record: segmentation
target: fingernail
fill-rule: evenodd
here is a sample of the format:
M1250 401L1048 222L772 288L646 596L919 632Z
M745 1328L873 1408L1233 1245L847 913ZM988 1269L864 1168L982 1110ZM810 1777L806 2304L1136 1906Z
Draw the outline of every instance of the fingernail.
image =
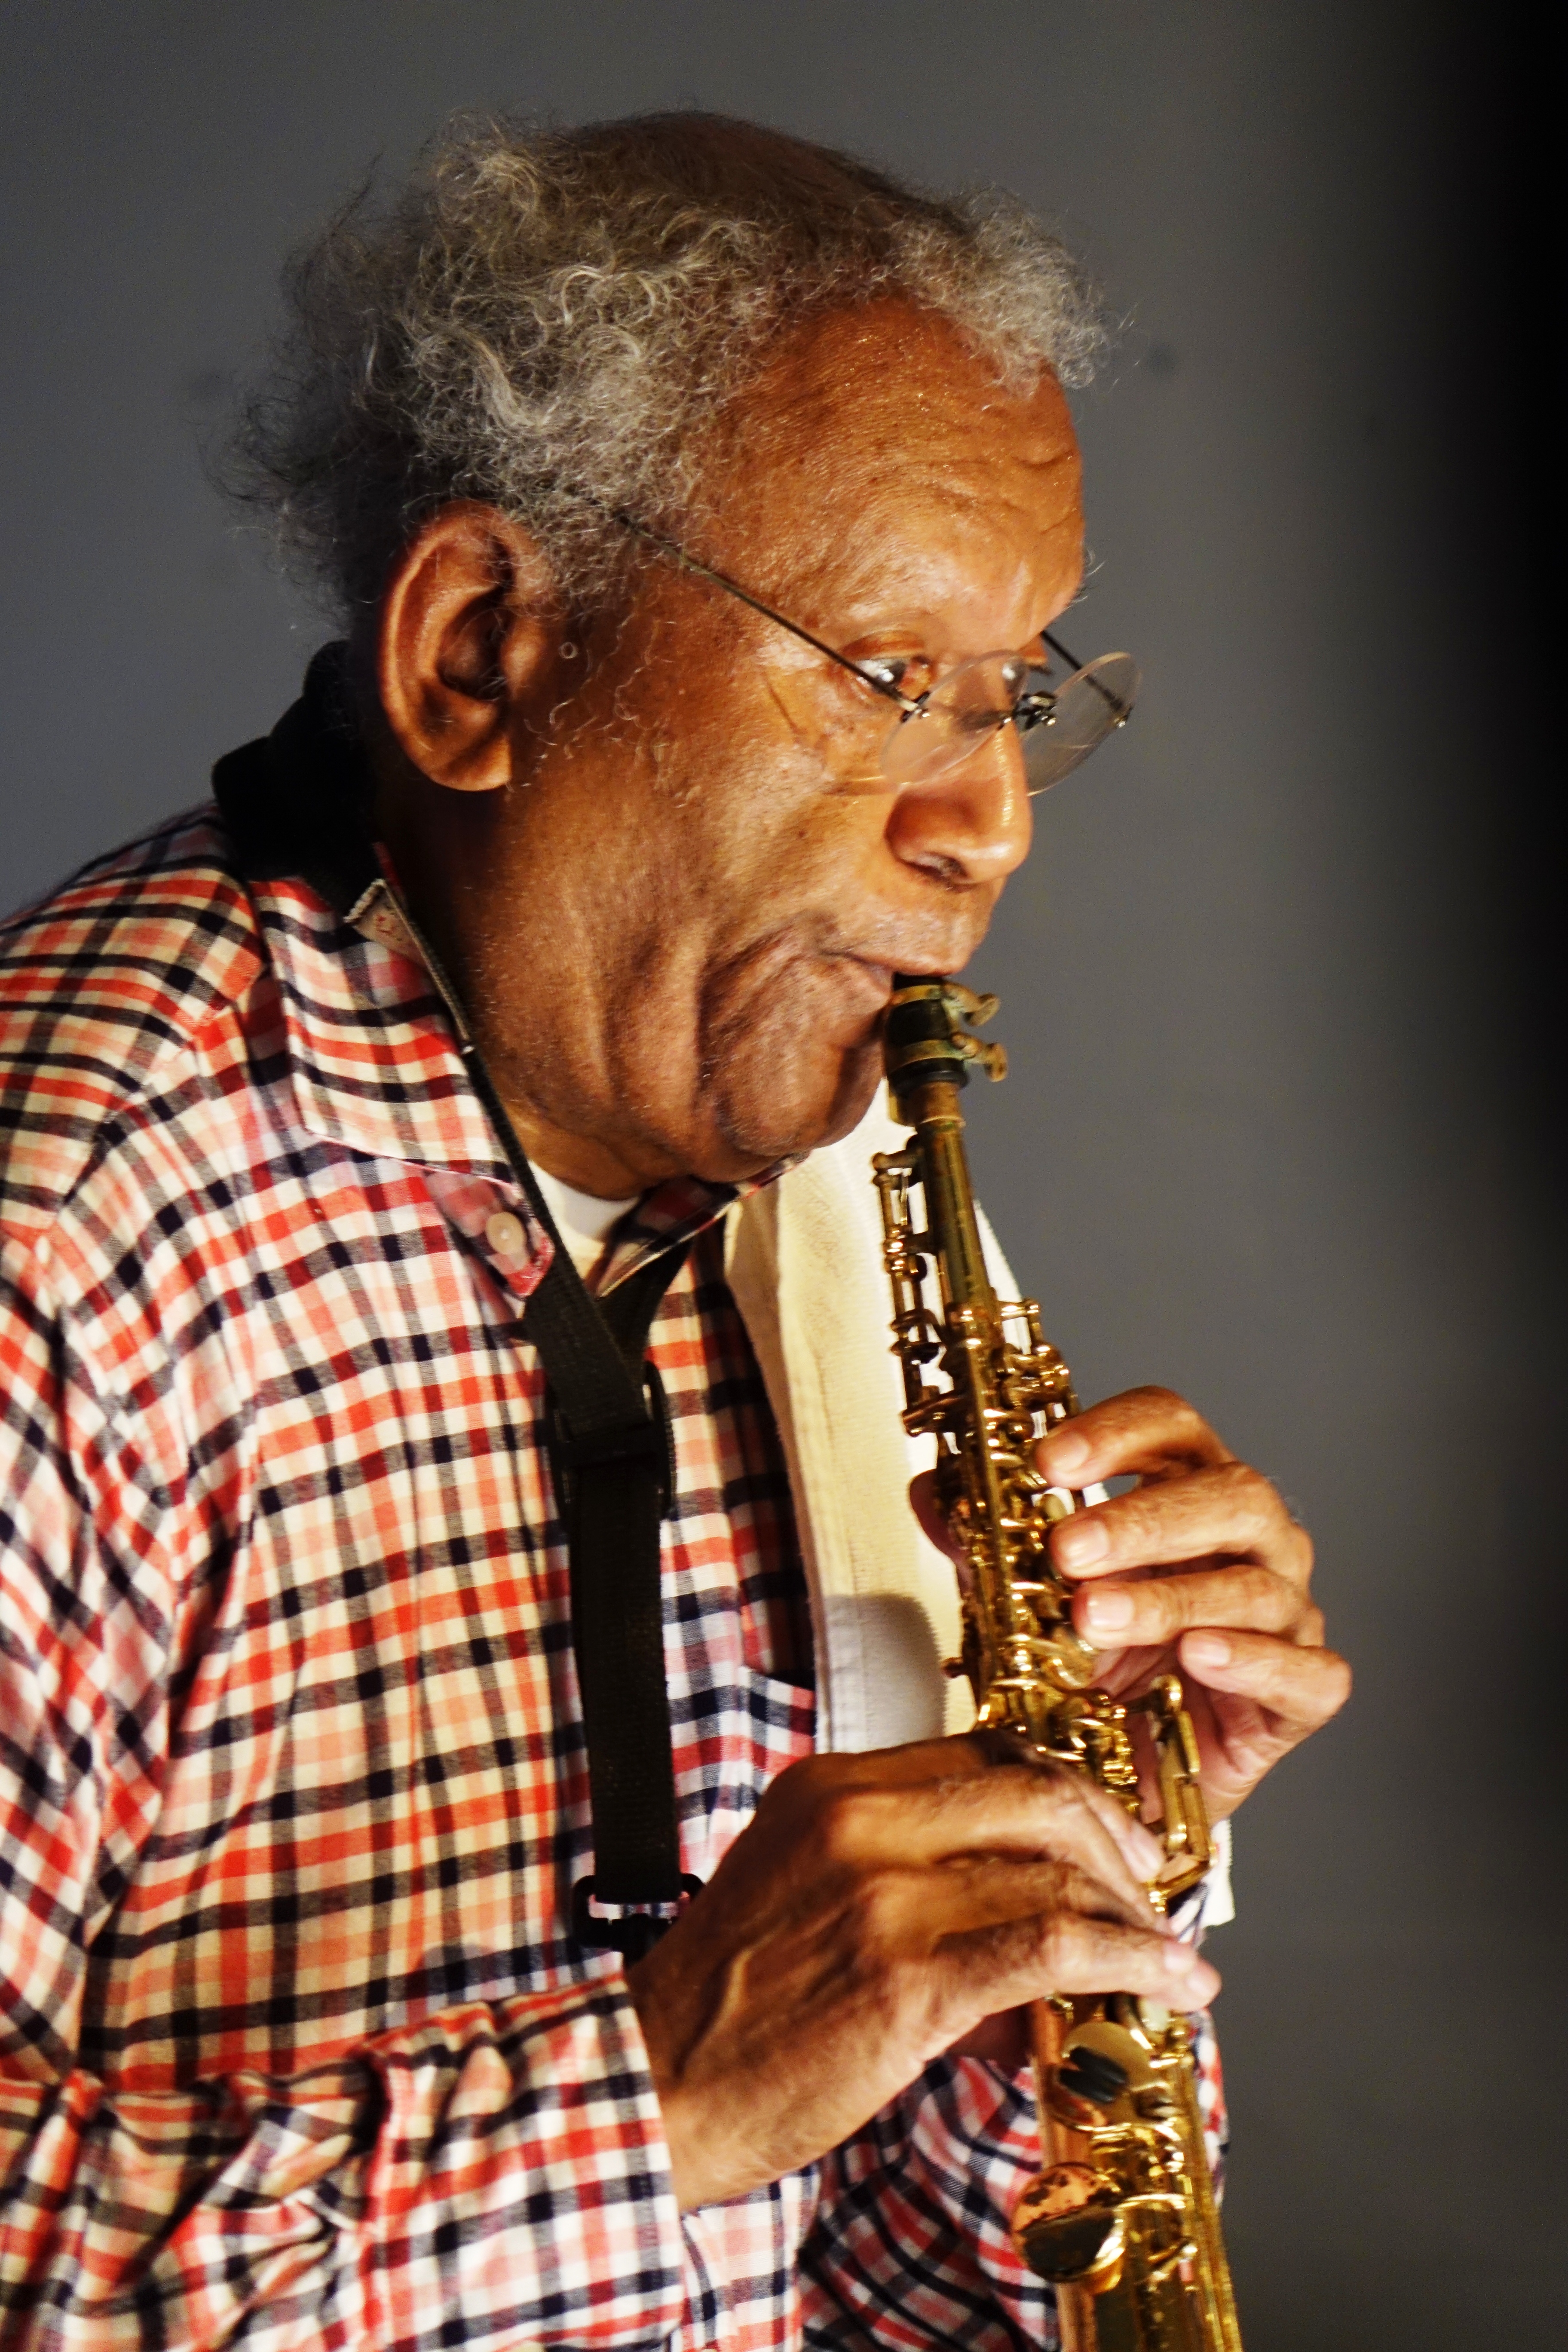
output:
M1089 1564L1102 1558L1109 1549L1109 1538L1103 1527L1091 1518L1058 1522L1052 1544L1053 1552L1059 1564L1077 1567Z
M1184 1657L1194 1667L1222 1668L1230 1663L1232 1655L1231 1645L1222 1635L1207 1631L1190 1634L1182 1645Z
M1085 1614L1089 1629L1096 1633L1116 1633L1124 1630L1131 1622L1134 1607L1131 1596L1124 1591L1110 1590L1094 1591L1087 1598Z
M1077 1433L1065 1433L1044 1442L1038 1452L1049 1475L1060 1475L1064 1480L1089 1462L1091 1450L1087 1441Z
M1196 1951L1184 1942L1173 1941L1167 1946L1163 1955L1163 1963L1168 1974L1188 1981L1205 1966Z

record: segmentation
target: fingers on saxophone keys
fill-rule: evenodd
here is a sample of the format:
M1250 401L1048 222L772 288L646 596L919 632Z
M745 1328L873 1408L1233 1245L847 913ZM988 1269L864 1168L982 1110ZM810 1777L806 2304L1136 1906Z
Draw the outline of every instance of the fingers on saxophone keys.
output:
M1097 1585L1074 1599L1074 1621L1087 1639L1102 1646L1155 1646L1193 1627L1238 1627L1277 1635L1293 1633L1301 1608L1296 1590L1268 1569L1242 1567L1211 1571L1193 1571L1167 1578Z
M1179 1663L1194 1678L1214 1689L1252 1699L1286 1735L1303 1736L1330 1719L1350 1697L1352 1669L1340 1654L1321 1646L1321 1620L1319 1638L1309 1643L1262 1633L1207 1627L1184 1634L1178 1649Z
M1198 1468L1231 1460L1228 1450L1191 1403L1169 1390L1144 1386L1121 1393L1085 1409L1042 1442L1036 1454L1040 1468L1055 1482L1074 1486L1130 1473L1145 1475L1175 1467Z
M1148 1914L1147 1885L1161 1867L1162 1851L1155 1837L1120 1805L1079 1773L1064 1773L1057 1776L1037 1830L1042 1847L1072 1859L1116 1891L1131 1906L1132 1916L1142 1923Z
M1200 1559L1215 1553L1256 1559L1305 1588L1312 1557L1310 1538L1289 1516L1279 1492L1262 1474L1240 1463L1227 1463L1167 1481L1152 1483L1059 1521L1051 1534L1051 1559L1060 1572L1081 1577L1100 1576L1131 1568Z
M1045 1856L1061 1857L1096 1874L1136 1910L1146 1908L1142 1888L1159 1867L1160 1849L1147 1832L1082 1775L1017 1763L911 1787L896 1784L884 1790L843 1787L824 1799L814 1827L819 1852L850 1870L894 1860L906 1866L960 1863L973 1857L1012 1857L1006 1867L1023 1866Z
M950 1938L943 1948L962 1975L973 1972L977 1990L993 2006L1009 2005L1050 1994L1121 1990L1161 2000L1172 2007L1192 2009L1206 2005L1219 1990L1218 1972L1190 1946L1165 1933L1105 1915L1102 1895L1097 1909L1092 1888L1062 1889L1079 1899L1047 1905L1032 1914Z

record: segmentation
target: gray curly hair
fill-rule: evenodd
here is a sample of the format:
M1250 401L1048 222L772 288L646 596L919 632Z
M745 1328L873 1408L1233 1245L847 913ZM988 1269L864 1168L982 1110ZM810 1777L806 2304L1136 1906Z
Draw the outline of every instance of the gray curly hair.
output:
M232 494L268 517L282 557L352 626L375 604L395 560L425 517L458 498L489 503L531 530L552 564L564 610L584 614L609 595L634 552L612 519L617 509L678 536L701 475L703 430L764 362L772 341L812 313L897 293L953 322L1010 387L1026 389L1047 366L1069 385L1087 381L1101 335L1098 305L1066 248L1011 197L993 192L946 202L902 185L860 162L728 118L683 112L545 131L509 119L456 121L431 144L411 181L381 207L363 189L289 268L289 323L269 379L246 407L226 479Z

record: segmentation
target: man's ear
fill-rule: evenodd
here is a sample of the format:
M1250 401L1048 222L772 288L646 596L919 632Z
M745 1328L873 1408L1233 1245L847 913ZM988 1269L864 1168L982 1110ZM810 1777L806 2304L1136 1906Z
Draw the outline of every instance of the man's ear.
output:
M564 629L552 616L553 598L550 571L531 536L491 508L462 501L442 509L421 529L398 562L384 598L377 643L377 682L384 716L404 755L429 780L451 789L482 793L510 782L514 772L514 728L519 712L547 690L557 667Z

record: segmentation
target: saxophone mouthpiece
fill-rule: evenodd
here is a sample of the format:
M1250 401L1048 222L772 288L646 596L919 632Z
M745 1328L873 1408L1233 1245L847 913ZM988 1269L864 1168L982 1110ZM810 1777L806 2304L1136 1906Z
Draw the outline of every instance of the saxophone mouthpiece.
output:
M885 1036L886 1072L895 1091L915 1080L966 1086L971 1067L978 1066L994 1081L1005 1077L1007 1067L1006 1050L998 1044L975 1038L971 1029L992 1019L1000 1001L993 994L978 994L946 976L895 974Z

